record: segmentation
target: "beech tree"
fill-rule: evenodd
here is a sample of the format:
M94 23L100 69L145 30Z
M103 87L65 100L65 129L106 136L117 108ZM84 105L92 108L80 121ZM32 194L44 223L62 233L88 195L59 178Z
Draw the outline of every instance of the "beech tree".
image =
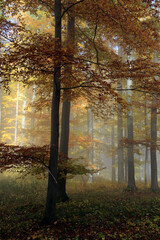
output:
M69 134L70 114L70 108L71 102L70 104L69 96L67 96L67 91L70 91L68 90L64 90L63 96L64 100L62 106L62 112L61 129L60 148L60 153L62 153L66 158L66 162L68 157L69 138ZM73 18L70 12L68 15L67 32L67 44L68 48L74 48L75 30L75 18ZM65 171L64 174L64 176L59 176L58 183L58 194L57 199L60 200L65 201L69 199L66 192L66 179L67 171ZM66 65L66 72L65 76L70 75L72 70L72 65L68 65L67 67Z
M156 105L157 101L157 95L153 93L152 95L152 99L151 116L151 149L150 153L151 155L151 189L156 191L157 189L158 191L158 186L157 169L157 153L156 148L157 140L157 109ZM154 57L153 61L156 62L158 62L158 59L155 53L154 52ZM155 77L156 79L154 80L157 80L157 77Z
M123 136L123 121L121 109L121 104L118 104L118 108L117 125L117 129L118 133L117 131L118 141L118 180L119 182L123 182L124 180L124 155L122 142ZM122 88L122 84L120 80L118 83L118 87L117 87L120 91ZM118 54L122 57L122 50L119 46L118 50ZM120 93L121 98L122 97L122 93Z

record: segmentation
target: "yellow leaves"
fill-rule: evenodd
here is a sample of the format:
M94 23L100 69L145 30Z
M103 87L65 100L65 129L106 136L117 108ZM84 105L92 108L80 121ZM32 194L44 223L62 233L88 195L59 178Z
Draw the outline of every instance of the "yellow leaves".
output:
M29 12L26 12L22 14L23 18L25 24L27 29L29 29L34 32L37 32L37 30L44 33L50 33L54 34L54 28L53 24L54 20L52 16L50 15L49 17L46 13L46 12L38 10L37 12L37 16L30 15Z
M77 43L78 47L83 48L84 48L84 45L81 43L79 42Z

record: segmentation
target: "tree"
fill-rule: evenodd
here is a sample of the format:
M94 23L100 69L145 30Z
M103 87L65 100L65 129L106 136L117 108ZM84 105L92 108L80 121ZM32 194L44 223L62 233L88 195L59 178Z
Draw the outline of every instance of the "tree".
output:
M61 65L60 61L56 61L56 66L54 69L53 90L52 104L51 115L51 137L50 150L49 171L50 169L48 180L48 187L46 205L45 213L44 217L43 222L46 223L53 221L56 219L56 211L57 189L57 178L58 156L58 151L59 129L59 115L60 93L60 83L61 69ZM61 46L61 0L55 0L55 50L60 50Z
M115 181L116 179L115 163L115 155L113 151L114 147L115 149L115 144L114 140L115 136L114 137L115 133L115 132L114 128L116 127L112 126L112 134L111 138L112 146L112 181Z
M69 132L70 112L70 104L69 96L67 96L67 92L69 91L70 93L70 90L64 90L64 100L62 106L62 112L61 129L60 148L60 153L64 155L65 158L66 156L66 160L67 162L68 154L69 136ZM68 15L67 34L67 45L70 50L71 48L71 52L73 51L72 48L74 48L75 30L75 18L73 18L70 12ZM58 192L57 199L60 200L65 201L69 199L66 192L66 180L67 172L66 170L63 174L63 176L59 176L58 181ZM71 74L72 69L72 65L68 65L67 67L66 65L66 70L65 76L69 78ZM71 57L73 57L73 53L72 52Z
M119 102L118 106L118 110L117 123L117 129L118 133L117 131L118 141L118 182L122 183L123 181L124 183L124 155L122 142L123 136L123 121L121 108L121 104ZM122 84L120 80L118 83L118 89L121 91L122 87ZM122 50L119 46L118 50L118 54L122 57ZM121 98L122 96L121 92L120 91Z
M149 153L148 155L149 148L147 144L145 147L145 182L146 186L149 180ZM145 121L144 120L145 128L145 134L146 140L149 136L148 135L148 128L147 130L148 120L147 105L147 99L145 95L145 104L144 109L145 107L144 113L145 117L144 115Z
M128 139L130 142L128 144L128 156L127 154L128 160L128 188L133 189L135 188L135 182L134 165L134 160L133 143L132 145L133 137L133 114L132 107L130 104L127 117L127 123ZM127 82L127 88L130 89L132 85L132 83L131 79L128 79ZM131 98L132 94L131 91L128 91L128 103L131 104Z
M151 156L151 189L155 191L158 190L158 186L157 171L157 158L156 154L157 154L156 148L157 140L157 109L156 105L157 101L157 96L154 92L152 95L152 100L151 117L151 150L150 152ZM155 53L154 55L154 62L158 62L158 59ZM157 78L156 79L157 81Z
M87 114L88 118L87 116L88 124L88 134L92 141L93 139L93 116L92 111L90 107L89 106L87 110ZM93 160L94 156L93 153L94 155L93 147L93 143L91 143L91 145L88 151L89 151L88 156L89 161L92 166L94 164ZM90 177L89 181L92 182L93 180L93 175L90 175Z

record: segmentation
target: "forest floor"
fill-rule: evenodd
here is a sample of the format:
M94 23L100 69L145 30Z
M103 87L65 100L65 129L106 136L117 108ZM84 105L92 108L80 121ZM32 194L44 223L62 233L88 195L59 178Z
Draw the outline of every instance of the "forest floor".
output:
M0 239L4 240L11 239L30 240L34 239L41 240L61 240L65 239L70 240L75 240L86 239L95 240L99 239L106 240L114 239L133 240L137 239L156 240L160 239L160 193L153 193L147 188L142 188L142 185L138 185L138 189L134 192L126 191L124 185L120 185L105 181L101 181L97 183L87 184L84 182L77 182L69 181L68 188L69 195L71 200L67 202L57 204L57 221L44 227L39 224L43 216L45 203L47 183L43 180L35 180L33 177L21 179L14 177L5 176L0 178Z

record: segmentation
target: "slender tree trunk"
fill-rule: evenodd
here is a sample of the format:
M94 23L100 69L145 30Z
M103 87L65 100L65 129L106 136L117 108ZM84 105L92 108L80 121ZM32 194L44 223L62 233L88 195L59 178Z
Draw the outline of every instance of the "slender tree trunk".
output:
M129 106L128 114L127 119L128 138L129 141L128 146L128 164L128 188L133 189L136 187L135 182L135 173L134 164L134 160L133 143L132 145L133 137L133 113L132 106ZM131 104L131 95L132 95L131 91L128 91L128 97L127 95L128 100L128 103ZM132 84L132 80L128 79L127 82L127 88L130 89Z
M56 211L57 189L57 175L58 155L58 151L59 129L59 115L60 93L60 83L61 69L61 65L60 61L55 63L56 65L54 70L53 91L52 103L51 114L51 134L50 155L49 168L48 187L46 205L45 213L44 216L43 223L47 223L55 220L56 218ZM55 0L55 49L60 49L61 47L61 0Z
M149 179L148 168L149 168L148 163L148 146L146 146L145 149L145 185L149 184L148 183L148 179L149 181L148 177Z
M17 141L18 127L18 118L19 104L19 82L17 85L17 93L16 108L16 113L15 128L14 143L14 145L17 145Z
M157 154L156 150L157 138L157 110L156 106L155 106L157 102L157 98L156 94L153 94L152 96L152 100L151 117L151 141L152 139L151 148L151 152L150 150L151 158L151 189L155 191L158 190L158 184L157 167ZM154 53L153 63L158 63L158 58L156 53ZM156 80L158 80L158 78L156 75Z
M157 135L157 108L153 106L151 109L151 141L152 139L151 148L151 153L150 151L151 157L151 189L155 191L156 190L158 190L158 186L157 169L157 160L156 151ZM155 102L156 104L157 98L154 94L153 97L152 103L154 106Z
M33 115L34 111L34 107L32 107L31 110L32 115L31 116L31 130L30 141L30 145L33 145L34 141L34 135L33 130L34 132L35 119ZM36 96L36 86L34 83L33 88L32 103L33 104L35 100Z
M148 167L149 169L148 164L148 146L145 146L145 170L144 168L145 172L145 185L149 184L148 183L148 177L149 179L148 171ZM147 102L146 101L148 100L145 100L145 132L146 140L148 136L147 127L147 121L148 123L147 118Z
M122 110L121 112L122 108L120 102L118 105L118 111L117 124L117 128L118 144L118 182L120 183L124 182L124 155L122 142L121 142L123 138L123 127ZM123 55L122 48L120 47L118 47L118 52L119 56L123 57L121 56ZM122 84L119 80L118 85L118 89L122 89ZM122 95L122 93L120 90L119 94Z
M115 138L114 134L115 136L115 129L114 128L116 127L112 126L112 181L116 181L116 177L115 166L115 155L114 151L115 147L115 141L114 143L115 139L113 138Z
M64 161L67 161L68 155L69 134L69 130L70 114L70 101L71 100L67 99L67 93L66 91L66 95L64 91L64 99L65 99L62 106L62 111L61 130L60 150L60 152L65 159L66 156L66 160ZM62 202L69 200L69 198L66 192L66 183L67 171L64 171L62 177L58 172L58 183L57 200L60 201L64 201ZM68 15L67 34L67 44L69 48L72 47L74 47L75 29L75 18L70 15L72 14ZM72 65L66 67L66 76L69 74L72 69ZM70 56L73 57L73 56L74 55Z
M121 106L122 105L118 104L118 113L117 126L118 146L118 182L120 183L124 182L124 159L123 146L121 140L122 142L123 134L123 123L121 111ZM118 88L121 89L122 87L121 83L119 81L118 86Z
M88 108L88 133L91 139L93 140L93 116L91 108ZM88 155L89 160L92 165L93 163L93 145L92 145L89 150ZM91 173L89 176L89 182L92 183L93 181L93 176Z
M127 153L125 150L124 155L124 163L125 167L124 174L124 180L127 184L128 180L128 162ZM124 135L127 139L127 130L125 127L124 131Z
M23 146L24 144L24 135L25 137L24 131L25 127L26 117L25 113L26 113L25 109L26 105L26 96L23 101L23 115L22 119L21 128L22 129L21 132L22 130L21 135L21 144L19 145Z

